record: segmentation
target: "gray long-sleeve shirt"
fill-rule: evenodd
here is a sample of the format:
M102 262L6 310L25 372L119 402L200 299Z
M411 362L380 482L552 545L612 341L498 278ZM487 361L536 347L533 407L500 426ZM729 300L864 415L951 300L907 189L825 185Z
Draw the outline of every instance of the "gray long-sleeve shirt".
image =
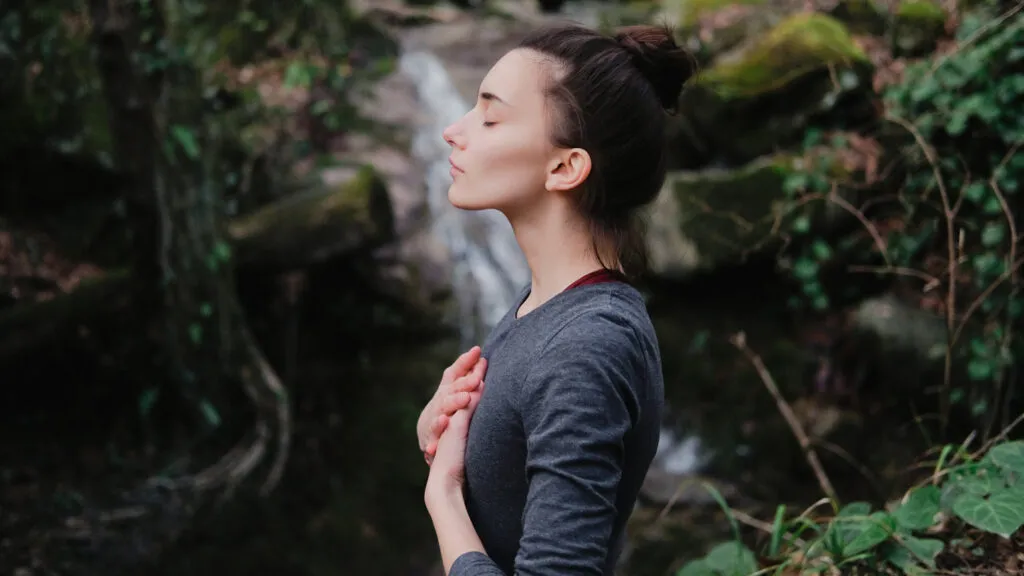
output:
M656 337L640 293L626 283L616 282L584 285L560 293L519 319L514 314L529 292L526 288L483 344L483 354L488 360L485 390L471 422L467 446L465 492L468 511L487 553L470 552L456 559L449 576L524 576L611 575L620 552L625 525L657 447L664 397L660 357Z

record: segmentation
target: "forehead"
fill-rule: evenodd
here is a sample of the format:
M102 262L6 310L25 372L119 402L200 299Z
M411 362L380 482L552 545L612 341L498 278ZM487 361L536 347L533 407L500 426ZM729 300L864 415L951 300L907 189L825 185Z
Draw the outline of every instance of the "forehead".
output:
M480 91L492 93L513 107L531 107L542 105L544 90L550 79L552 65L544 56L533 51L522 49L516 49L507 53L495 63L481 83Z

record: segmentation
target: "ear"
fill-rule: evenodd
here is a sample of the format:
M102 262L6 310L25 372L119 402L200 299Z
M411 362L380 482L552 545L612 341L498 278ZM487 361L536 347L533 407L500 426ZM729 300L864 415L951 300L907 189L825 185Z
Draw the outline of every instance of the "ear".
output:
M551 162L551 166L548 172L545 187L550 191L567 191L575 189L582 185L590 173L592 167L591 158L588 152L580 148L571 148L573 149L558 150Z

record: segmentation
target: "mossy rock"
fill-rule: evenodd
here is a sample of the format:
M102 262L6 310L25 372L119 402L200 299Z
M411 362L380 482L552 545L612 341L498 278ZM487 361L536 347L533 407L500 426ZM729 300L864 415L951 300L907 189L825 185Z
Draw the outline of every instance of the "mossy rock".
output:
M844 0L839 2L827 13L843 23L851 32L859 34L881 35L885 33L889 21L887 8L877 0Z
M846 67L868 61L867 56L853 41L846 27L836 19L822 14L800 13L789 17L761 38L756 39L737 53L721 59L703 75L701 82L725 99L750 97L778 90L799 77L829 66Z
M232 220L227 228L239 260L274 266L295 266L306 265L361 251L367 251L393 239L395 234L392 207L386 183L378 172L368 165L357 168L338 168L324 174L320 182L302 183L309 188Z
M875 113L870 105L872 65L841 22L825 14L800 13L785 18L770 30L716 59L712 64L682 96L680 106L682 113L669 132L678 156L697 155L704 162L719 162L736 166L795 144L807 126L820 123L834 127L870 121ZM686 159L673 165L687 165Z
M737 6L760 6L765 4L767 0L663 0L665 14L675 26L682 28L691 28L697 25L700 19L722 9Z
M901 3L895 16L892 34L893 50L895 54L914 57L923 55L935 49L938 39L944 34L947 15L939 4L931 0L909 0Z
M667 277L682 277L694 271L740 260L769 241L778 203L784 199L783 185L786 175L791 171L794 159L786 154L759 159L739 169L710 169L699 171L676 171L669 174L661 193L651 207L649 214L648 242L653 273Z

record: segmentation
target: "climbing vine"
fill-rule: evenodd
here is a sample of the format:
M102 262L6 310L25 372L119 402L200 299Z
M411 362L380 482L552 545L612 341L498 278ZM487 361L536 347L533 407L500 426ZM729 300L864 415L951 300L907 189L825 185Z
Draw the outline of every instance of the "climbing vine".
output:
M882 158L893 171L859 187L836 177L838 158L850 151L850 142L841 134L826 135L813 129L805 135L803 165L787 177L785 187L793 212L789 232L793 240L787 267L801 289L790 305L823 311L839 300L857 297L856 273L891 277L918 295L919 304L946 319L948 344L941 401L943 423L948 419L951 406L966 402L972 415L985 421L989 433L1001 421L1005 426L1012 394L1006 372L1020 353L1019 325L1024 307L1019 295L1020 183L1024 174L1024 118L1018 113L1024 101L1024 21L1017 8L1000 15L984 9L966 14L957 32L958 48L933 58L911 63L900 80L881 94L885 112L878 138L890 152ZM855 232L830 239L816 225L824 215L837 213L855 223ZM826 270L837 270L840 281L827 282ZM957 384L963 374L968 384Z

